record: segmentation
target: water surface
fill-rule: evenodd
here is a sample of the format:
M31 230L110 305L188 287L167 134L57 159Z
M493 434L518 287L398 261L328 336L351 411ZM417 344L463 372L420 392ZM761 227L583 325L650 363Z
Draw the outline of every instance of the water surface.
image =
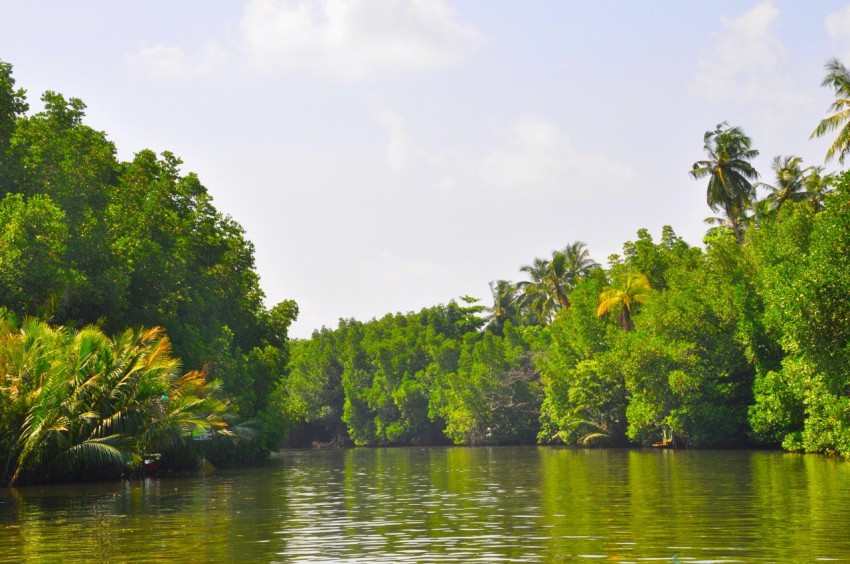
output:
M527 562L599 559L650 561L715 562L850 560L850 463L824 457L753 451L590 450L541 447L509 448L421 448L285 451L261 468L218 471L210 475L153 478L122 482L0 490L0 562L100 561L137 562L169 560L191 562L305 562L316 561L375 562L498 561Z

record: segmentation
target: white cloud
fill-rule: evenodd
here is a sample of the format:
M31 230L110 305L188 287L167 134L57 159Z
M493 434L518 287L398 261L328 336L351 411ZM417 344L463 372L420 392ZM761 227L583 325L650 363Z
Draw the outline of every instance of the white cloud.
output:
M176 47L168 47L161 44L142 48L138 52L127 57L130 67L136 71L157 79L168 78L185 74L189 68L188 58L182 50Z
M634 185L635 174L631 168L615 161L601 153L580 151L563 131L551 123L541 119L523 118L516 123L508 141L510 148L493 151L483 159L481 173L486 183L496 187L519 188L534 192L564 191L573 190L576 197L589 196L596 190L619 191Z
M129 67L135 72L159 79L207 73L218 70L232 57L245 60L264 70L306 70L340 79L360 79L387 72L421 72L454 65L466 58L484 41L484 34L472 25L459 20L447 0L250 0L246 5L236 34L227 37L226 48L211 42L197 54L173 46L158 44L142 48L126 57Z
M712 101L751 99L758 97L767 85L776 84L776 75L785 57L785 50L782 43L774 34L775 23L779 15L779 11L770 0L764 0L736 19L721 18L722 31L713 35L713 47L702 54L698 63L698 70L694 80L694 88L698 94Z
M846 64L850 59L850 5L845 8L830 14L825 18L825 26L828 33L834 42L843 52L841 53L842 59Z
M421 71L448 66L464 58L482 42L484 35L473 26L457 20L452 8L443 0L252 0L246 8L240 27L244 48L256 63L267 68L304 68L343 78L361 78L385 71Z
M189 56L181 48L159 44L142 48L135 53L127 55L126 59L129 67L133 72L158 80L192 76L213 71L221 67L228 58L227 52L221 47L214 43L208 43L198 56Z
M697 98L710 103L721 104L724 108L745 109L758 118L756 126L768 136L778 135L783 128L803 115L811 101L811 95L796 85L786 67L786 51L782 42L775 34L776 23L780 14L772 0L763 0L748 11L733 19L723 16L720 21L722 30L712 35L712 46L702 53L697 64L697 71L691 83L692 92Z

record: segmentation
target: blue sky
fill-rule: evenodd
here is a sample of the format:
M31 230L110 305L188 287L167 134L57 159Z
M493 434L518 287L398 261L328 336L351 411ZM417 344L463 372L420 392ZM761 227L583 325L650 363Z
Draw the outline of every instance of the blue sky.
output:
M850 62L850 5L846 2L544 2L416 0L283 0L147 2L0 0L0 59L12 63L18 85L26 88L35 111L40 93L50 88L87 103L88 124L109 134L123 160L144 148L172 151L185 161L184 171L196 171L221 210L239 221L255 244L257 264L269 305L289 297L299 302L302 314L292 333L300 338L343 317L366 319L389 312L416 310L468 294L489 301L489 280L520 279L519 266L582 239L601 262L644 226L657 237L666 223L692 244L700 244L708 214L704 186L687 175L693 162L702 158L702 134L723 120L742 127L762 153L756 165L768 183L774 155L799 154L807 164L821 164L827 141L807 139L833 97L820 85L824 63L833 56Z

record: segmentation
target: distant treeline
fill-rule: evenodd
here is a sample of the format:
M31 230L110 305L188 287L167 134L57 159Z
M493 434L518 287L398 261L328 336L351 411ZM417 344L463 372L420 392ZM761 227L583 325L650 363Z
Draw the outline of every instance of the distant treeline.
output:
M64 384L56 388L59 376L46 377L56 366L88 353L80 350L68 357L70 344L59 342L99 331L103 336L124 334L127 328L163 328L169 337L164 346L182 361L183 371L200 370L219 402L217 411L228 414L231 426L249 423L251 439L219 450L218 458L256 458L277 447L286 428L272 398L288 362L287 329L297 314L296 304L288 301L266 310L254 262L254 249L238 223L216 210L208 193L195 174L181 174L179 158L167 152L139 151L131 162L120 162L107 135L83 124L85 106L81 100L49 91L42 94L43 111L31 115L24 90L15 88L11 65L0 61L0 306L4 307L1 339L21 353L36 355L12 369L0 350L0 463L0 480L10 478L25 447L21 429L33 426L46 402L58 409L58 400L48 394L71 394L74 379L97 375L83 366L67 367ZM86 427L94 416L103 417L114 407L84 403L69 397L62 423L42 438L46 449L38 455L39 467L29 458L31 480L43 473L57 479L57 462L91 441L125 445L134 432L107 425ZM38 331L41 336L57 330L64 337L48 339L52 354L38 356L29 337L27 317L49 320L51 326ZM98 452L111 454L107 466L138 468L139 449L158 448L156 442L143 442L119 454L101 445ZM171 431L185 438L193 428L210 426L204 415L185 419ZM148 415L170 408L145 404ZM151 382L142 378L140 395ZM105 386L106 374L97 383Z
M836 453L850 458L850 172L825 173L821 166L805 166L797 156L775 157L770 177L763 183L750 162L759 154L742 130L723 123L705 134L705 159L695 162L689 171L696 183L685 189L705 188L707 204L718 216L709 218L703 249L689 245L666 226L657 242L644 229L601 269L579 241L519 269L528 278L517 283L501 280L491 284L493 303L485 308L470 300L365 322L343 320L336 329L323 329L292 345L291 371L284 381L284 412L297 426L291 435L296 442L349 438L359 445L419 444L448 439L458 444L557 443L590 445L665 444L695 447L767 445L808 452ZM839 61L830 61L824 83L836 91L835 113L820 122L812 136L839 131L827 157L843 157L850 152L850 128L846 112L850 97L850 74Z

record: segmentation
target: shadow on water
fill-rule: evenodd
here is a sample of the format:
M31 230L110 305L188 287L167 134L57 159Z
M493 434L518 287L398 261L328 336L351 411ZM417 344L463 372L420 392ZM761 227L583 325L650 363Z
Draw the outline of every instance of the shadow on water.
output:
M550 447L462 448L458 447L284 451L266 467L216 472L210 475L154 478L113 483L0 490L0 562L53 561L64 558L122 562L154 560L292 562L305 561L562 561L596 557L631 561L643 559L690 561L814 560L818 558L850 559L850 464L822 457L747 451L590 450Z

